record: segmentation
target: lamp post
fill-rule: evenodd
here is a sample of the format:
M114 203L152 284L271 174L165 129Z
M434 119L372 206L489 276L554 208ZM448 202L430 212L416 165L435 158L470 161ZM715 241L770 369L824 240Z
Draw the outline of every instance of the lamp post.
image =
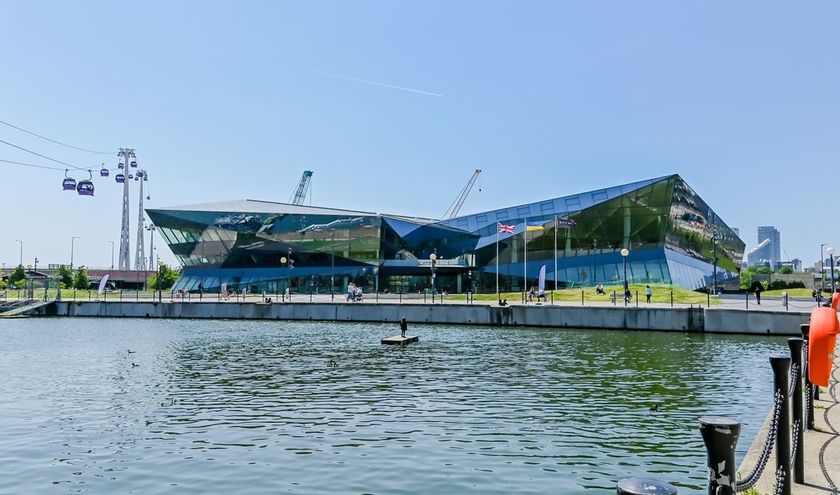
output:
M713 283L714 281L713 288L713 293L717 295L717 267L716 244L718 232L715 227L713 230L712 242L713 240L713 266L714 272Z
M108 241L111 245L111 268L110 268L113 272L114 266L114 242L112 241Z
M158 299L159 304L162 300L162 283L161 279L162 273L162 269L164 264L163 262L158 260L158 270L157 277L158 293L159 291L158 298Z
M831 288L832 298L835 291L834 263L834 258L835 250L833 247L829 247L826 251L829 256L830 261L831 279Z
M824 291L825 289L824 265L824 261L825 259L823 253L823 247L827 244L820 244L821 253L820 258L820 262L821 284L821 290Z
M331 245L331 285L330 283L331 291L331 302L334 302L334 272L335 250L335 243L334 232L330 233Z
M201 251L201 273L199 287L199 299L201 302L204 288L203 284L204 274L204 269L205 259L204 254L205 242L202 238Z
M626 307L628 303L627 299L627 295L629 291L629 287L627 277L627 269L626 260L629 253L629 249L623 248L620 253L621 253L623 261L624 283L624 304Z
M431 268L431 278L432 298L432 302L435 302L436 285L435 266L437 257L435 253L430 254Z
M80 238L79 236L73 236L71 239L71 258L70 269L72 273L73 268L74 252L74 243L75 239Z
M20 261L19 266L23 267L22 260L23 262L23 243L21 240L17 240L15 241L20 243Z
M281 265L285 268L287 261L288 261L286 257L281 257ZM285 303L285 293L286 291L284 287L283 292L283 299L282 299Z

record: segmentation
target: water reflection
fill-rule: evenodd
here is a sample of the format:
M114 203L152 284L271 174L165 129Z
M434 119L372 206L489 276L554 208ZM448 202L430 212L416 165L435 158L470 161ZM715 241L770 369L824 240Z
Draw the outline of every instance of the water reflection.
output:
M415 326L422 343L402 348L379 345L379 338L395 331L390 326L358 324L31 319L0 327L6 345L1 357L4 433L0 442L9 472L22 473L0 481L0 492L43 492L53 483L71 490L138 492L189 491L207 493L290 491L312 493L524 493L614 491L617 480L634 476L655 476L679 486L681 493L703 493L705 456L697 425L700 415L726 415L744 423L739 460L769 410L772 381L767 355L787 351L785 339L632 332Z

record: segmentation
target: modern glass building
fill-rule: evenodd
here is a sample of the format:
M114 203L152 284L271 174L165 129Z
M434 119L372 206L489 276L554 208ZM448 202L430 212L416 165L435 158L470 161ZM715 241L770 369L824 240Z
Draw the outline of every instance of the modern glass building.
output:
M690 289L708 289L717 281L719 287L737 287L745 244L677 174L664 177L444 220L248 200L146 210L150 218L184 268L174 289L218 291L223 284L239 290L262 291L330 292L331 280L339 293L352 281L367 291L416 292L434 289L451 293L476 292L516 291L538 285L542 269L546 288L621 284L625 279L632 283L670 283Z

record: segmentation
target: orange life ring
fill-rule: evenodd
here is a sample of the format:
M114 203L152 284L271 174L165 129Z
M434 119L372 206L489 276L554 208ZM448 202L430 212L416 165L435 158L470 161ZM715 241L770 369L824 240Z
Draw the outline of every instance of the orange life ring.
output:
M808 363L809 377L810 382L819 386L828 387L836 342L837 335L840 330L836 309L827 307L819 307L812 310L810 320ZM832 306L836 305L840 295L835 293L832 298Z

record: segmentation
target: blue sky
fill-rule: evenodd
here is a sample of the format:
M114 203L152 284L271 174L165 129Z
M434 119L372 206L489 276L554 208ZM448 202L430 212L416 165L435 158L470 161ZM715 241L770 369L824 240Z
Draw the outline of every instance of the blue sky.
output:
M818 259L822 242L840 248L832 213L834 175L840 155L840 29L840 4L833 2L491 2L413 2L13 1L0 0L0 121L75 147L111 153L95 154L63 147L0 124L0 140L81 168L116 167L116 148L135 148L140 166L149 172L147 208L239 199L288 201L304 169L315 171L307 204L433 217L442 216L477 167L484 171L460 213L477 212L678 173L705 199L728 225L739 228L748 250L755 246L757 226L772 225L781 231L784 258L801 258L808 267ZM64 172L0 162L4 209L0 262L18 264L22 239L25 263L69 263L72 243L75 265L110 266L112 241L119 244L122 189L110 179L96 179L96 196L87 199L60 189ZM0 159L63 169L62 165L0 143ZM137 222L136 191L131 192L132 258ZM165 262L175 263L171 253L157 237L154 248Z

